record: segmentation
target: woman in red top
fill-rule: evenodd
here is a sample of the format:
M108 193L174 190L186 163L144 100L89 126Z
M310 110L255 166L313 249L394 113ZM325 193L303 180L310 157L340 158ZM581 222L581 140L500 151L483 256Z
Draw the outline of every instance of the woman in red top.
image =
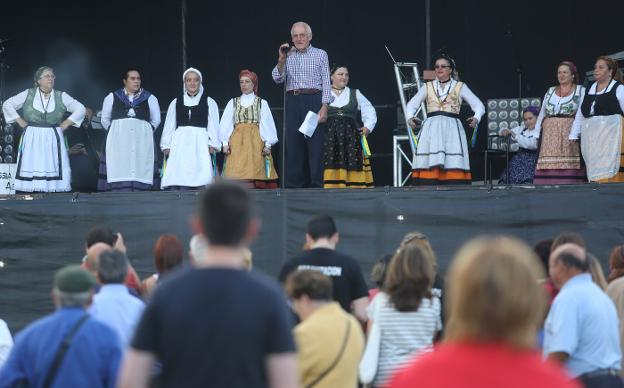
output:
M561 367L541 359L535 348L536 332L542 321L546 304L545 294L537 281L544 276L536 256L525 243L506 237L472 239L458 253L449 272L447 296L448 317L445 340L435 351L414 360L411 365L394 377L390 388L404 388L418 386L431 388L442 387L489 387L524 388L581 387L578 383L567 377Z

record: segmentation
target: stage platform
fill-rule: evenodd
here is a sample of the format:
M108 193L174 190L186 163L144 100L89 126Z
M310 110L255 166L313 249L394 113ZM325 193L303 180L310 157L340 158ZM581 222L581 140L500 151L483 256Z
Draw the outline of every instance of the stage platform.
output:
M262 219L262 232L252 247L255 270L275 276L283 262L299 252L304 242L305 226L309 218L322 212L335 216L340 234L340 243L338 249L354 256L367 274L377 258L394 250L405 233L418 230L428 235L438 256L440 270L445 271L452 256L461 243L478 234L506 234L518 237L532 244L566 230L578 232L584 236L590 249L602 262L605 267L609 252L614 245L624 243L624 184L588 185L576 186L485 186L401 188L378 188L363 190L324 190L318 189L254 191L258 213ZM189 221L196 208L197 192L147 192L143 193L97 193L91 194L63 193L0 197L0 316L15 331L53 309L50 294L53 272L63 265L80 262L84 254L84 237L88 229L95 224L107 224L124 235L130 260L141 276L145 277L154 272L152 252L154 242L161 233L175 233L187 244L191 235Z

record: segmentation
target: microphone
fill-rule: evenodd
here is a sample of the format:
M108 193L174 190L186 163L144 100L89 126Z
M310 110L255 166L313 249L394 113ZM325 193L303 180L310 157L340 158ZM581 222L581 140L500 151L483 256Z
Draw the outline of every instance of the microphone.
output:
M288 46L282 46L280 49L280 51L284 54L289 54L287 53L291 50L291 46L290 45Z

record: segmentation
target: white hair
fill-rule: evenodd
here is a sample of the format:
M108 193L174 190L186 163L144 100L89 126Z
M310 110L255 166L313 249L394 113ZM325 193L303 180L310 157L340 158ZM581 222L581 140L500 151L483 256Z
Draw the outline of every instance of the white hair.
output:
M311 39L312 35L312 30L310 26L310 25L305 22L301 21L294 23L291 28L291 37L293 34L294 28L297 26L302 26L304 27L306 32L309 36Z
M90 300L92 293L91 291L72 293L61 291L55 288L54 287L53 292L56 297L56 302L58 307L85 307L89 305Z
M194 234L189 243L190 247L190 253L195 263L201 262L205 259L206 251L208 247L208 243L204 236L200 234Z

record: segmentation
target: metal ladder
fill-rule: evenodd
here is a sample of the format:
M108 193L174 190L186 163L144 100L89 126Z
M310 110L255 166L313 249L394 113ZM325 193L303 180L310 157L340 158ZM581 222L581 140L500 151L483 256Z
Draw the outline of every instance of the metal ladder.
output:
M394 64L394 68L395 74L407 135L400 136L395 136L393 144L394 148L393 150L394 158L393 162L394 168L394 186L400 187L405 185L411 175L411 170L413 158L416 152L417 144L417 137L415 131L410 128L408 121L411 117L407 117L406 110L407 104L412 97L417 94L420 89L423 85L421 81L417 63L396 62L390 53ZM425 106L423 102L417 111L415 116L424 121L427 117ZM408 157L402 146L407 139L409 142L412 157ZM405 177L403 174L403 161L407 162L411 168L409 172Z

